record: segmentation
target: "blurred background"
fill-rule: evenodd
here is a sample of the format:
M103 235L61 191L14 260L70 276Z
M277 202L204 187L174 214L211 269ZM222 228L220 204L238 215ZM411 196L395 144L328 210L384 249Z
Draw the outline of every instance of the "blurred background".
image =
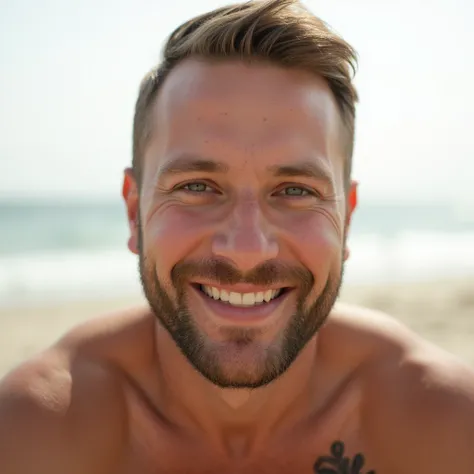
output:
M120 193L123 169L130 164L133 109L142 76L159 60L164 38L180 23L194 15L228 3L219 0L0 0L0 373L53 340L65 330L83 320L142 300L135 257L127 251L127 224ZM360 181L360 203L349 241L352 253L347 266L342 299L389 311L432 341L474 364L474 190L474 139L472 114L474 109L474 2L467 0L305 0L305 4L327 22L358 50L360 60L356 83L360 92L354 177Z

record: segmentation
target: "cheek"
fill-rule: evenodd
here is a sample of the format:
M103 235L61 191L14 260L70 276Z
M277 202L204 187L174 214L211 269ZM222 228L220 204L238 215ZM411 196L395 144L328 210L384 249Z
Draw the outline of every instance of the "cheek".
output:
M209 216L201 212L196 212L183 206L175 205L168 205L166 209L162 209L151 217L143 229L143 244L145 254L152 256L158 268L170 271L173 266L179 261L184 259L199 246L212 227Z
M329 272L332 267L339 264L342 258L343 238L342 226L337 226L335 218L329 216L322 212L312 212L311 215L307 215L293 220L291 227L291 234L290 238L294 248L303 264L316 275Z

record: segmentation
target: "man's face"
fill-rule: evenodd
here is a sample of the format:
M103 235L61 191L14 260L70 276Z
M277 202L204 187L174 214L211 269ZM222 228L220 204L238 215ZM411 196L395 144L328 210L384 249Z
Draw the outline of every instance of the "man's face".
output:
M124 189L132 232L129 247L140 256L140 273L145 294L156 316L194 368L219 387L255 388L269 383L285 371L325 321L338 295L346 252L345 240L352 207L345 192L340 120L334 100L326 83L311 75L266 65L247 65L237 62L216 64L187 60L172 71L162 88L153 111L152 135L143 159L143 175L139 199L135 198L138 188L130 171L126 175ZM350 190L355 201L355 185Z

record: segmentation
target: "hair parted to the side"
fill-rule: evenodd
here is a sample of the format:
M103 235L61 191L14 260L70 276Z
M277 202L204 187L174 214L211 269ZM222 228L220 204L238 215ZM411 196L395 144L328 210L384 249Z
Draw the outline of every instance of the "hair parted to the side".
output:
M215 61L234 59L245 61L259 60L286 68L305 70L322 77L326 80L335 98L340 112L345 136L342 137L346 159L345 174L346 182L350 181L355 129L355 106L359 97L352 81L357 65L357 56L353 48L322 21L305 8L298 0L252 0L247 2L235 4L208 12L187 21L172 32L163 48L162 61L145 76L141 84L135 110L133 130L133 170L137 183L141 183L141 159L152 129L150 113L159 89L169 73L176 65L187 58L194 57Z

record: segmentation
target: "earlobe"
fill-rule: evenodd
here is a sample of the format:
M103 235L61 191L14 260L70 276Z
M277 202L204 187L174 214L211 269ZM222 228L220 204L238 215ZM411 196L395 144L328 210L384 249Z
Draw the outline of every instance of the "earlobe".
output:
M346 261L350 256L350 251L347 245L347 237L349 232L352 216L357 206L358 202L358 197L357 192L358 186L358 182L352 180L350 187L347 199L347 207L345 227L345 234L343 256L343 260Z
M135 232L134 234L129 237L128 242L128 248L132 253L136 254L140 253L138 252L137 237Z
M358 203L358 182L352 181L349 189L347 198L346 223L345 221L346 227L346 232L351 222L353 213L357 207Z
M357 194L358 188L358 182L354 181L352 181L349 192L348 200L349 208L349 214L353 214L351 213L356 209L358 202L358 192Z
M131 168L127 168L124 173L124 179L122 189L122 195L126 205L130 236L128 240L128 247L131 252L138 255L138 221L139 203L137 185Z
M350 251L348 247L347 248L347 244L344 248L343 255L343 260L345 261L349 259L350 255Z

